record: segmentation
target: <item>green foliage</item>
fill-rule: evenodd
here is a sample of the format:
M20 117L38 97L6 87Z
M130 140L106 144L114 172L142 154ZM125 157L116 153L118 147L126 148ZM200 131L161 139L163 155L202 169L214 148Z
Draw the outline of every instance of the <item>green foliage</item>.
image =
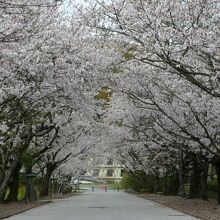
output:
M111 189L116 190L120 189L120 190L124 189L121 183L117 182L113 182L110 186Z
M188 183L186 184L184 184L184 188L186 193L186 195L188 195L190 191L190 184Z
M120 127L124 126L123 125L123 120L119 120L115 121L115 124L119 126Z
M18 201L20 201L24 199L25 197L25 193L26 189L25 186L20 186L19 188L17 197Z
M164 176L166 177L160 178L151 174L147 175L143 172L138 171L140 172L129 173L125 173L121 182L122 187L126 189L131 189L137 192L146 192L150 193L163 192L168 195L177 195L178 191L179 184L178 183L178 176L176 175Z
M213 179L215 180L208 181L208 191L217 192L218 185L217 180L218 179Z
M25 193L26 189L25 186L20 186L18 190L18 194L17 197L18 201L22 201L25 197ZM7 198L10 192L10 191L9 187L6 192L4 200L7 200Z
M123 70L119 69L121 68L115 67L112 69L112 73L114 74L118 74L123 73Z
M127 61L134 59L135 56L130 52L127 52L123 54L123 58Z
M139 191L141 189L140 186L136 180L135 181L135 176L131 173L125 173L121 182L122 187L126 189L132 189L136 191Z
M173 173L175 174L169 176L165 176L163 179L163 193L167 195L177 195L178 193L179 185L179 181L177 173Z
M31 167L33 163L34 159L32 155L30 149L29 151L25 151L22 155L22 156L21 160L23 165L26 167Z
M147 175L143 172L136 172L134 173L125 173L121 182L121 186L126 189L131 189L137 192L142 192L140 191L149 192L153 192L154 188L154 182L152 176L153 175Z
M9 187L6 192L4 200L7 200L7 198L10 192L10 191Z
M110 102L111 100L112 95L112 91L109 87L105 86L107 87L102 87L101 89L95 97L97 100Z

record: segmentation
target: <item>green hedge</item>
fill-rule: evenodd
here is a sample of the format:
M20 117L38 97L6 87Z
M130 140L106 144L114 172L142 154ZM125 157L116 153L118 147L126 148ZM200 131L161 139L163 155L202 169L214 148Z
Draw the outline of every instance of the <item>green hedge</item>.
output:
M172 175L161 178L157 177L153 175L147 175L143 172L137 172L133 173L125 173L121 182L121 186L125 189L131 189L137 192L146 192L150 193L163 192L164 194L171 195L177 195L179 186L178 177L175 173Z
M134 173L125 173L121 182L121 186L125 189L131 189L137 192L153 192L154 190L154 179L149 175L144 174L146 173L141 172L138 172Z
M218 182L217 184L217 179L213 179L215 180L208 181L208 191L217 192Z

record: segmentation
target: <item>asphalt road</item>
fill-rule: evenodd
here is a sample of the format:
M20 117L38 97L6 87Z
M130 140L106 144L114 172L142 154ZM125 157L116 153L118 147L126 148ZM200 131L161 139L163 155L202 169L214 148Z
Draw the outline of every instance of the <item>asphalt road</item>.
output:
M65 199L57 200L52 203L36 208L15 216L7 219L11 220L194 220L198 219L185 214L163 206L136 196L125 193L108 190L108 192L104 192L104 190L95 189L94 193L90 190L89 190L81 195Z

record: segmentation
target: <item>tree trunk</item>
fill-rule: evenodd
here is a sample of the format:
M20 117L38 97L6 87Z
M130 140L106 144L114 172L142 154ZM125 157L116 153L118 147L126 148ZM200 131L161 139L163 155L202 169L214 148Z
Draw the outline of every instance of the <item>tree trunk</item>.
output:
M7 171L7 175L4 175L3 180L0 184L0 204L4 202L5 195L7 190L7 188L10 182L16 167L24 150L28 147L31 141L33 136L32 135L32 127L30 126L27 131L28 131L28 135L25 141L25 143L19 143L16 147L16 152L14 152L13 157L14 155L13 161L10 165L10 166Z
M12 180L9 185L10 191L9 195L8 196L6 201L9 202L13 201L17 201L17 198L19 186L19 173L22 166L22 165L19 161L18 164L17 164L13 175Z
M182 197L186 197L185 189L184 184L184 171L183 156L183 152L180 152L180 154L178 164L178 170L179 184L178 195Z
M202 200L208 200L208 186L207 182L208 176L209 163L205 162L203 162L202 168L201 183L201 196Z
M15 159L11 165L8 171L6 176L4 178L0 186L0 204L3 203L4 203L5 193L6 195L7 188L11 179L15 169L17 165L19 156L16 158Z
M27 178L26 183L26 202L35 202L37 199L37 194L34 186L33 179L34 178L29 178L31 177Z
M35 177L31 176L26 176L26 202L35 202L37 199L37 194L36 190L34 186L33 178ZM32 166L28 166L30 167L26 167L26 174L30 174L34 173L32 171Z
M201 170L197 162L198 161L193 160L193 168L192 175L190 181L190 189L188 197L190 199L199 198L200 194L200 190L201 176Z
M220 164L218 164L215 166L216 170L217 180L218 184L217 199L219 206L220 204Z
M52 164L48 164L46 168L46 173L43 177L41 185L40 196L41 197L50 195L49 194L49 187L50 179L52 174L55 169L55 168Z
M154 193L157 193L159 189L159 178L156 174L154 177Z
M167 176L164 176L163 187L163 193L164 195L168 195L168 190L169 192L168 187Z

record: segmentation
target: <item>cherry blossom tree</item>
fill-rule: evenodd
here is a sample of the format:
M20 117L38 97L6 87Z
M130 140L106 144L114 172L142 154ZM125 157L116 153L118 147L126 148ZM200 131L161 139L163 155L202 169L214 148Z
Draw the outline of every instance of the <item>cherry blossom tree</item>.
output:
M86 20L89 26L100 30L101 34L109 35L113 38L116 38L119 42L123 42L132 57L139 60L144 63L149 64L163 71L168 71L174 75L179 75L200 89L215 97L219 97L218 85L219 85L218 75L219 69L219 53L218 49L219 39L219 31L218 27L219 19L219 3L213 0L205 1L201 0L184 2L179 0L173 1L150 1L146 0L134 1L120 1L116 0L108 1L100 1L90 1L90 7L85 11L91 18Z
M2 202L8 185L13 181L13 173L19 173L24 154L31 156L32 162L28 168L38 170L41 174L45 187L40 194L44 195L48 193L48 184L52 173L62 172L66 174L85 172L88 157L114 157L129 171L155 175L155 177L179 175L179 194L184 195L184 177L186 168L191 168L191 192L202 182L202 198L207 200L207 178L210 164L215 165L220 187L219 108L219 18L219 2L212 0L178 1L136 0L87 1L83 6L69 5L68 10L65 2L63 6L60 1L21 0L17 1L0 1L1 20L0 39L0 95L0 197ZM217 198L220 204L220 190ZM193 181L199 177L199 181Z
M134 101L135 105L130 108L136 120L146 121L146 125L151 121L152 128L142 127L142 123L130 126L139 135L122 150L126 155L128 148L132 151L133 157L139 155L139 160L135 162L136 170L138 166L143 167L143 155L149 154L152 149L159 149L162 159L164 154L163 150L165 145L171 156L174 152L190 156L202 170L202 187L205 192L207 177L207 163L215 164L218 174L219 143L218 110L219 102L219 58L218 54L219 34L218 24L219 20L219 3L215 1L159 1L113 1L90 1L82 12L82 17L90 29L97 38L106 38L121 55L111 74L110 82L114 92L124 93ZM126 115L125 109L121 107L121 115ZM177 166L181 167L178 163L180 157L176 156ZM143 145L148 146L147 151L143 150ZM137 116L141 111L143 116ZM143 144L137 144L137 139ZM125 121L123 116L120 121ZM131 118L130 122L135 121ZM150 168L149 164L145 167Z

